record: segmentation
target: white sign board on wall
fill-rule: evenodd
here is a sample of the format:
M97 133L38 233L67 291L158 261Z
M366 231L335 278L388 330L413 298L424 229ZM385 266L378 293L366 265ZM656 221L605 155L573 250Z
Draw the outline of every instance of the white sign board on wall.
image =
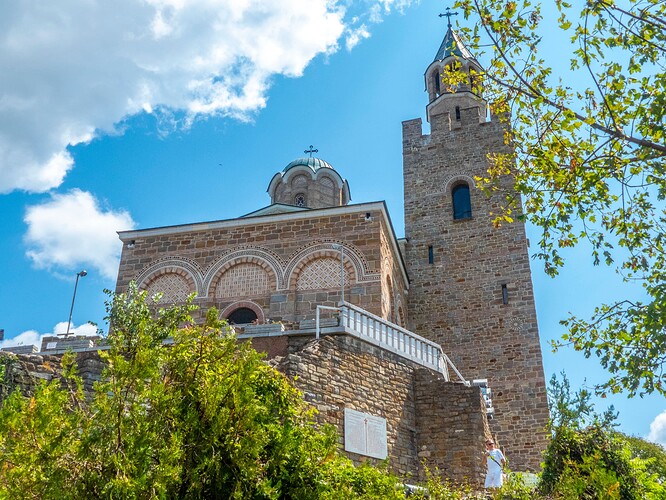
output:
M386 419L366 414L345 407L344 414L344 432L345 450L351 452L370 457L381 459L387 458L387 434Z

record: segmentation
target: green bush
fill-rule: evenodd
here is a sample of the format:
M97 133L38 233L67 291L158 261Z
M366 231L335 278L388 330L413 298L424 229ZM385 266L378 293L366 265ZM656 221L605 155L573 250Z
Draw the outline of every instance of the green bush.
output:
M116 295L107 307L111 331L109 351L100 353L106 365L102 380L96 384L92 398L87 398L72 355L62 357L63 379L41 384L29 398L16 391L8 397L0 410L0 499L27 498L53 499L108 498L136 499L169 498L277 499L404 498L398 479L382 469L355 466L337 452L337 437L331 428L317 428L312 411L285 377L267 365L248 343L238 343L211 308L204 326L193 325L189 316L192 306L159 309L132 285L128 293ZM173 338L173 346L161 344L168 337Z

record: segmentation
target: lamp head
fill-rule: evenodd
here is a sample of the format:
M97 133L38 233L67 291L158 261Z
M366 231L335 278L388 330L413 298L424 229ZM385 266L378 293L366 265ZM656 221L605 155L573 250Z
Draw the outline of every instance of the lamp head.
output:
M83 270L77 273L77 275L81 277L85 277L88 274L86 270Z

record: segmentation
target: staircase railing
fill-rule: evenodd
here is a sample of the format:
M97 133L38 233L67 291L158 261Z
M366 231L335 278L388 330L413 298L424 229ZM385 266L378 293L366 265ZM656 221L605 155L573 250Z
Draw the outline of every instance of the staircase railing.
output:
M347 332L362 339L401 356L421 365L442 373L447 381L451 380L449 370L453 371L459 380L467 384L467 382L438 344L420 336L358 307L346 302L342 302L339 307L340 315L340 326L344 327Z

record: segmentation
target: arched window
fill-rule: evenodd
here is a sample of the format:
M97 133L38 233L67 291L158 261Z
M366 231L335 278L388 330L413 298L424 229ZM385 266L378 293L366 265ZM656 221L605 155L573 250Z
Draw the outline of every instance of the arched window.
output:
M472 216L470 193L469 185L464 182L453 187L452 191L453 211L453 217L455 220L462 219L471 218Z
M231 324L249 324L258 319L256 312L251 309L246 307L242 307L234 310L227 318L228 322Z
M462 65L460 61L455 61L447 65L444 69L444 75L446 87L445 88L445 92L449 93L453 93L459 90L460 78L461 77L457 74L461 71Z
M299 207L305 207L306 205L305 195L303 194L297 194L294 199L294 204Z
M469 73L471 91L478 96L481 96L483 93L483 84L482 75L474 69L472 68Z
M439 69L437 69L431 74L433 90L437 96L440 94L440 83L441 79L440 76Z

